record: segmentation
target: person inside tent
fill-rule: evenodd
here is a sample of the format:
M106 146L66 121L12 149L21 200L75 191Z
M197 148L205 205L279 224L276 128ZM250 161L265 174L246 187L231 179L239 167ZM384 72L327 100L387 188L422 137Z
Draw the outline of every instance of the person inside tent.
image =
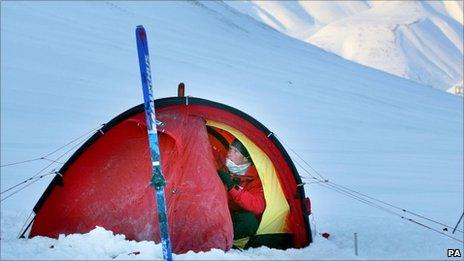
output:
M224 166L217 172L220 178L226 187L228 192L228 202L233 224L234 234L234 240L240 239L254 235L258 229L262 214L266 206L262 184L255 167L252 161L249 153L245 147L238 139L234 139L234 141L230 144Z

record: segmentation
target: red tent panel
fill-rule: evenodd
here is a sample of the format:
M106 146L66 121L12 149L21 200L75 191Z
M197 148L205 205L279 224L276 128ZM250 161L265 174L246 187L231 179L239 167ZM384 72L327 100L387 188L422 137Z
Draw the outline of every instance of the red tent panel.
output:
M113 127L86 150L70 167L64 175L64 187L56 186L36 216L31 232L31 236L38 235L56 237L60 234L85 233L99 225L116 233L125 234L128 239L141 240L154 240L159 243L159 230L155 204L154 190L149 184L151 169L144 115L140 113L127 119ZM174 253L182 253L190 250L205 251L214 248L229 249L233 242L233 232L231 219L227 206L227 197L223 186L217 175L204 121L200 116L190 116L177 108L174 110L164 109L157 118L166 123L166 132L159 134L163 172L167 180L166 193L170 232Z

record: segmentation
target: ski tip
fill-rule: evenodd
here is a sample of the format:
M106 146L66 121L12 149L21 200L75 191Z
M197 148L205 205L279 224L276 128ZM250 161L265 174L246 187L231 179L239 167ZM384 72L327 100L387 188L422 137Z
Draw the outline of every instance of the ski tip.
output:
M146 33L144 28L143 25L138 25L136 28L136 36L142 40L143 41L145 41L146 37Z
M137 26L136 27L136 33L142 33L143 32L144 34L145 30L143 26L144 25L139 25Z

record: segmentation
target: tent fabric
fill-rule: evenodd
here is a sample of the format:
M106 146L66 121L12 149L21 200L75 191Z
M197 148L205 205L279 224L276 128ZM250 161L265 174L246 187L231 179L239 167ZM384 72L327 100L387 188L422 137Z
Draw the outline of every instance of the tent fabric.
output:
M233 137L227 131L212 127L206 127L206 121L214 122L242 137L248 147L265 160L257 165L274 166L270 171L275 173L273 184L277 183L290 210L286 216L284 230L291 234L292 247L298 248L306 246L312 241L304 199L305 195L301 181L295 167L280 143L268 129L251 117L229 106L201 99L189 97L176 97L155 100L157 119L166 123L165 129L159 132L162 168L167 181L166 192L169 227L175 254L190 251L204 251L215 248L227 250L232 246L233 234L232 224L227 205L227 195L216 171L218 161L226 151L223 139L213 137L212 128L229 143ZM64 178L55 177L34 208L35 216L29 236L41 235L53 237L63 234L88 232L97 225L125 235L129 239L159 241L159 230L153 188L148 185L151 175L151 166L143 105L139 105L121 114L109 122L77 150L59 171ZM270 231L265 222L259 229L263 233ZM278 225L268 225L274 227L282 226L282 219L273 217L268 220L280 220ZM266 201L271 199L266 195Z
M67 234L79 232L84 234L98 225L117 233L121 233L131 240L151 240L160 241L160 237L154 190L149 184L151 171L144 115L139 113L114 127L104 135L80 157L68 170L64 176L64 187L57 187L47 200L48 201L37 214L30 235L42 235L56 237L61 233ZM233 233L232 222L227 207L217 207L227 205L227 196L223 186L217 175L205 125L202 118L185 114L182 109L164 110L157 118L166 123L166 128L159 136L161 151L161 162L167 185L165 189L173 251L181 254L190 250L205 251L213 248L230 249L233 241Z

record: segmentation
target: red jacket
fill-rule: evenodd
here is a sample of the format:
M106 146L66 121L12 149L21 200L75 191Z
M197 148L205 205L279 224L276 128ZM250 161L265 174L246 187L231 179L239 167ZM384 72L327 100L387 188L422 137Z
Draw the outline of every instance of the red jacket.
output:
M259 218L264 211L266 206L262 184L260 180L255 166L250 166L245 175L240 176L236 175L232 175L232 179L240 179L238 185L231 189L228 193L228 199L229 207L232 212L240 210L243 210L251 212Z

